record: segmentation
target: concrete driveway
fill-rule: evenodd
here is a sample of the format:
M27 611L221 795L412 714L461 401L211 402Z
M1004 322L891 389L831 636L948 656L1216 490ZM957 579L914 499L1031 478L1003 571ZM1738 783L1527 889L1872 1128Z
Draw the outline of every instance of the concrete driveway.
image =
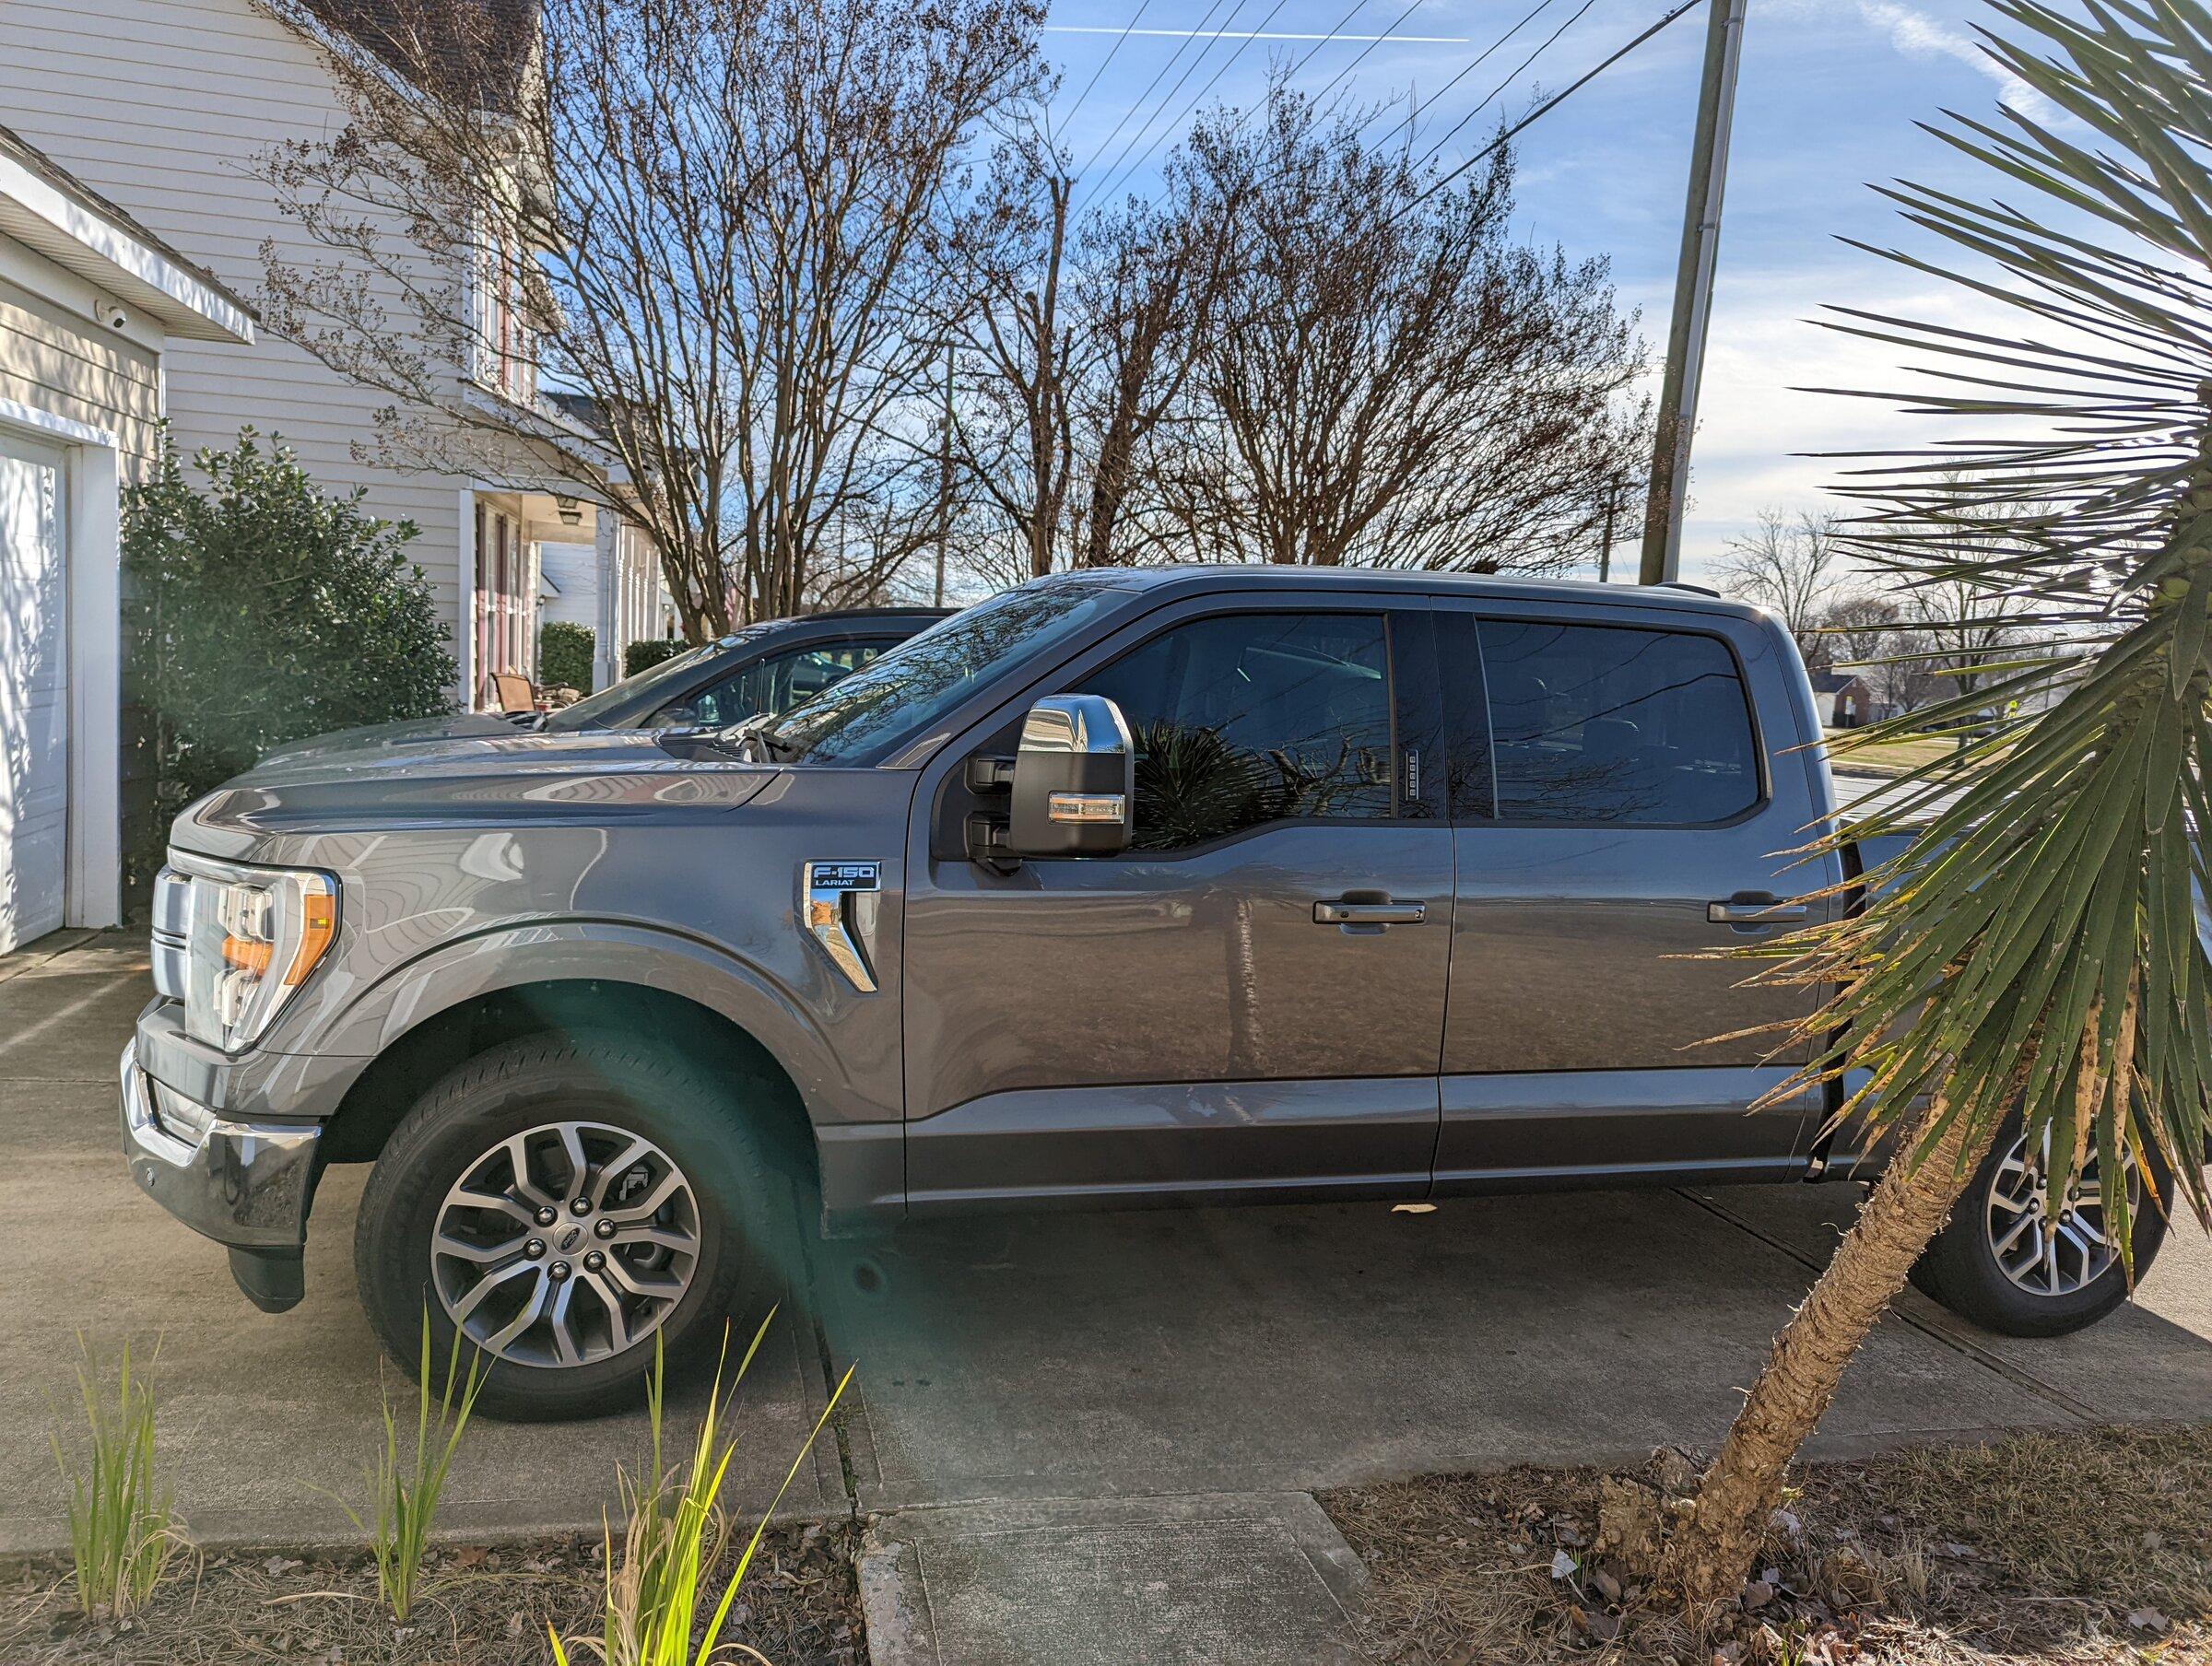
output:
M830 1371L858 1360L860 1392L839 1445L825 1443L794 1488L791 1507L808 1514L1276 1492L1431 1470L1639 1456L1658 1442L1712 1443L1851 1206L1852 1188L1773 1187L1703 1194L1655 1191L1466 1201L1418 1215L1372 1205L998 1218L910 1229L867 1254L831 1246L818 1273L823 1329L784 1324L746 1395L743 1500L764 1504L822 1402ZM220 1253L137 1195L116 1151L113 1063L147 988L138 940L76 936L0 961L0 1134L16 1165L7 1207L14 1267L0 1291L0 1550L53 1545L64 1536L48 1432L68 1411L77 1332L102 1346L159 1338L165 1430L180 1508L203 1543L343 1533L345 1518L320 1488L351 1491L377 1440L379 1354L353 1297L349 1237L363 1171L339 1170L324 1186L312 1226L306 1302L283 1317L259 1315L233 1292ZM1875 1336L1825 1427L1827 1451L2018 1425L2203 1416L2212 1408L2212 1254L2194 1229L2180 1229L2133 1308L2079 1338L2030 1345L1984 1336L1912 1296ZM476 1532L597 1524L619 1461L641 1454L640 1418L557 1428L486 1425L455 1471L447 1523Z

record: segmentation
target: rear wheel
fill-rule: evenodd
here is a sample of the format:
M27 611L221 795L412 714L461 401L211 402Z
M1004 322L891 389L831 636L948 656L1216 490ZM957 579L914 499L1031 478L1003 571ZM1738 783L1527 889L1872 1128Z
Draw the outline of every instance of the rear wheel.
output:
M2004 1135L1911 1275L1917 1286L1950 1309L1991 1331L2021 1337L2067 1334L2097 1321L2127 1297L2126 1276L2107 1208L2107 1187L2093 1153L2054 1214L2042 1202L2044 1144L2031 1148L2023 1133ZM2163 1241L2167 1223L2145 1199L2140 1174L2131 1157L2119 1182L2127 1189L2136 1275L2147 1271Z
M436 1370L455 1345L481 1352L488 1371L478 1405L486 1414L520 1419L590 1415L635 1401L659 1340L673 1371L712 1356L727 1319L750 1325L799 1273L793 1195L731 1096L683 1062L616 1038L544 1038L519 1040L471 1060L429 1089L396 1130L374 1167L357 1222L355 1263L363 1304L390 1353L414 1369L427 1307Z

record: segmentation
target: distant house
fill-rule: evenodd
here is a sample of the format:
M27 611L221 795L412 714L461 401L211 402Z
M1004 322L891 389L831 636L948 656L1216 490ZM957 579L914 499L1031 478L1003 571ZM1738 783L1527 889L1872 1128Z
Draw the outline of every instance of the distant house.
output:
M45 0L7 8L5 52L0 52L0 107L27 139L239 294L260 288L264 242L302 263L329 258L279 206L255 165L275 145L331 137L347 123L326 53L378 48L372 0L320 0L312 9L329 28L318 41L246 0ZM248 350L195 339L176 344L167 357L168 414L181 448L232 444L241 425L281 435L326 489L365 488L370 511L422 529L409 554L425 569L452 630L465 703L489 705L493 673L534 674L545 545L606 546L618 571L637 564L635 534L606 527L593 504L562 499L559 482L520 491L453 475L394 472L356 456L389 397L352 382L301 348L265 334ZM455 367L485 394L542 409L512 296L513 263L489 259L471 277L492 346L476 365Z
M1808 675L1826 725L1832 728L1854 727L1877 721L1889 713L1878 708L1872 688L1864 676L1852 672L1830 669L1814 669Z
M0 126L0 953L62 925L106 926L120 919L123 748L119 491L146 475L155 460L157 427L180 359L213 366L249 354L255 341L254 315L236 292L12 131ZM11 38L23 20L10 14Z

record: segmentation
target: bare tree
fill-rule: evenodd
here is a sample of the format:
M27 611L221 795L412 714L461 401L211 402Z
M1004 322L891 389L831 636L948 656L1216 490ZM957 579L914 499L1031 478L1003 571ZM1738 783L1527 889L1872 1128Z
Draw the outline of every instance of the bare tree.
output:
M1713 576L1727 592L1769 609L1782 619L1809 663L1830 663L1839 657L1822 631L1839 606L1846 602L1857 577L1843 550L1841 516L1829 510L1800 510L1794 514L1776 506L1759 510L1752 532L1731 540L1713 565Z
M343 371L395 397L380 436L392 461L499 477L521 452L635 518L656 546L688 636L698 640L744 617L789 613L826 595L873 592L934 531L927 515L897 511L928 491L904 405L941 346L917 322L928 241L979 123L1034 83L1039 0L957 0L913 9L881 0L541 0L525 50L516 47L514 11L491 0L382 0L374 51L332 54L350 124L333 140L295 143L267 158L280 198L332 255L326 263L265 262L273 324ZM593 421L568 423L535 395L539 384L570 392ZM305 29L318 25L294 0L265 0ZM404 326L384 298L407 300Z
M1641 442L1644 414L1625 405L1644 360L1630 321L1617 311L1606 265L1511 243L1512 164L1507 149L1465 182L1445 182L1400 148L1376 148L1362 140L1360 113L1332 113L1278 80L1251 117L1222 113L1194 127L1182 163L1193 182L1183 210L1200 225L1223 227L1231 254L1211 324L1194 344L1194 374L1151 484L1177 533L1213 557L1318 564L1362 563L1434 569L1553 570L1577 560L1601 524L1609 488Z

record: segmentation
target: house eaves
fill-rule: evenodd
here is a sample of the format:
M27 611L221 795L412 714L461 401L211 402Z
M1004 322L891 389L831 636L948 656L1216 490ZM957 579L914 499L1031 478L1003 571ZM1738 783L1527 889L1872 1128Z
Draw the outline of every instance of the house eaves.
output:
M82 184L9 129L0 125L0 230L79 276L126 309L135 308L160 323L168 334L184 339L253 343L256 319L252 308L206 271L183 258L124 211Z

